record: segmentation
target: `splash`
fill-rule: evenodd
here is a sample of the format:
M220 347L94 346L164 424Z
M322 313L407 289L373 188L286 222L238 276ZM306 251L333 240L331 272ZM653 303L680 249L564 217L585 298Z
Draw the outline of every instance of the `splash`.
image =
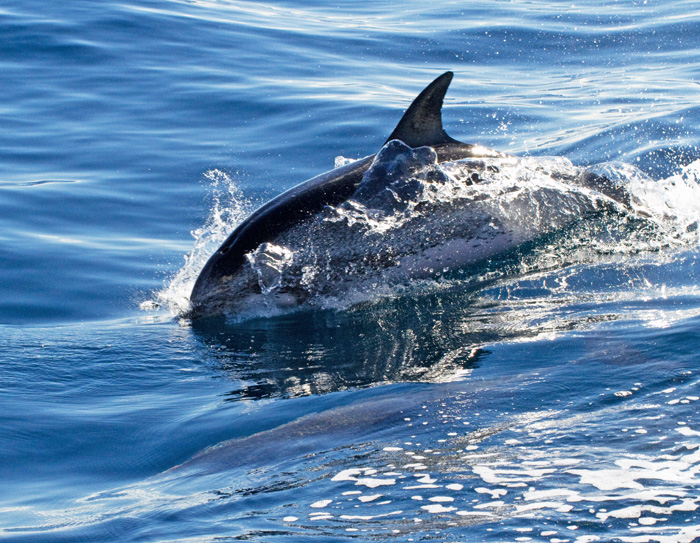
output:
M203 226L191 232L194 239L194 246L184 257L185 262L182 268L166 282L166 286L155 294L153 300L146 301L141 304L141 310L153 310L165 307L172 316L183 315L189 308L189 296L198 275L209 257L226 238L231 231L249 214L252 206L250 201L246 200L236 182L226 173L214 168L204 173L204 179L210 183L212 204L208 217Z

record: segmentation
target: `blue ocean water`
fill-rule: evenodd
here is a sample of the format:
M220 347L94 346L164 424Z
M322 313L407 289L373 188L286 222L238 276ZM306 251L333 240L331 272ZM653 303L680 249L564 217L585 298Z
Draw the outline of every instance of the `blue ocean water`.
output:
M161 1L52 3L8 0L0 4L0 372L0 537L9 541L551 541L694 541L700 539L700 381L698 375L700 301L697 241L667 237L604 244L603 251L576 247L575 258L558 260L566 240L539 240L480 273L483 282L454 277L446 288L418 290L340 309L311 310L239 322L196 324L179 316L203 256L240 219L268 198L333 166L336 156L359 157L377 152L417 92L446 69L456 72L443 111L450 135L524 157L564 156L580 166L610 162L637 167L667 192L691 187L662 206L669 217L700 215L692 187L700 178L700 9L689 1L549 2L315 2Z

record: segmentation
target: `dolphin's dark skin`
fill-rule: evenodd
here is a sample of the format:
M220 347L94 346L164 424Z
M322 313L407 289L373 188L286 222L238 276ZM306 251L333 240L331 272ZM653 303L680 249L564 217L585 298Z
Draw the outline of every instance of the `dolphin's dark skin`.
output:
M245 255L254 250L262 243L272 241L283 232L318 213L326 206L337 206L352 196L361 182L364 174L372 163L375 155L371 155L313 178L284 192L261 207L240 224L210 258L201 272L194 286L190 298L191 306L190 317L204 316L207 301L221 293L221 283L235 274L246 264ZM442 126L441 111L445 94L453 76L453 72L446 72L436 79L417 96L387 140L399 140L412 148L430 146L436 151L439 163L473 157L499 157L505 154L479 146L462 143L448 136Z

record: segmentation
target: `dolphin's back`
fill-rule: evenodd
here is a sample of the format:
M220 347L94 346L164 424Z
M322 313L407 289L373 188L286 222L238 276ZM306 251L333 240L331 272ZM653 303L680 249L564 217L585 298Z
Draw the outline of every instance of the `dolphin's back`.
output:
M200 274L194 286L190 299L193 304L197 303L205 294L212 281L221 276L234 274L245 262L245 254L251 252L262 243L274 239L277 235L303 220L317 214L326 206L339 204L353 194L373 159L372 155L315 177L284 192L265 204L248 217L233 231L216 252L212 255Z
M351 197L359 185L365 172L371 165L375 155L372 155L315 177L283 193L261 207L239 225L207 262L197 280L191 294L192 316L198 316L200 306L204 306L209 297L217 295L217 288L224 278L229 278L239 271L246 261L245 255L254 250L262 243L273 240L293 226L319 212L326 206L335 206ZM436 150L438 161L453 160L474 156L475 146L459 142L447 135L443 128L441 112L445 94L453 76L452 72L446 72L436 79L419 94L407 110L387 141L400 140L410 147L430 146ZM479 153L486 152L491 156L500 156L500 153L479 148Z

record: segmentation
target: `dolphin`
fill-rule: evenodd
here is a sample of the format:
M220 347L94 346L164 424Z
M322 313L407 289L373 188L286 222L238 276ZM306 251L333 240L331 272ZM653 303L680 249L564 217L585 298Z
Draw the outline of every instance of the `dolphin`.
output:
M347 200L355 193L375 158L374 154L314 177L290 189L274 198L255 211L236 228L209 259L200 273L191 292L189 318L196 318L209 315L211 307L221 305L214 303L218 297L236 295L226 289L226 283L247 264L246 256L265 243L273 241L285 232L322 211L327 206L336 206ZM439 76L418 95L409 107L385 143L397 140L412 148L431 147L436 154L438 164L467 158L508 157L506 154L477 145L464 143L454 139L445 132L442 121L442 108L445 95L454 73L448 71Z

